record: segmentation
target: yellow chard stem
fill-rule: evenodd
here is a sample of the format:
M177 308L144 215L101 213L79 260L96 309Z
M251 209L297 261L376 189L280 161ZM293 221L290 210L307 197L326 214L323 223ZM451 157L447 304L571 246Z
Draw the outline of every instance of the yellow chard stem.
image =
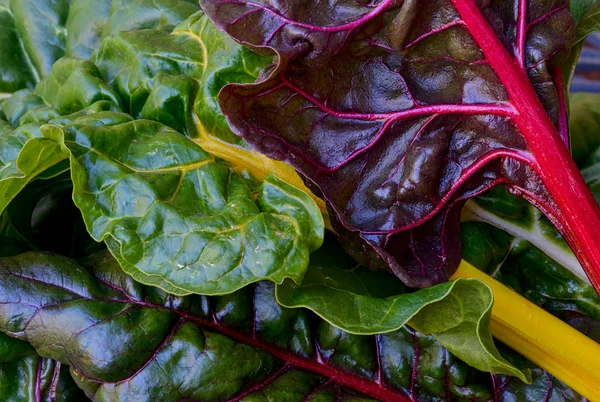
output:
M494 296L491 326L493 336L571 387L585 397L592 401L600 401L600 345L521 296L496 280L472 266L463 260L453 278L475 278L485 283L492 289ZM199 126L200 137L194 140L205 150L220 158L229 162L235 171L248 173L257 179L262 180L271 172L291 184L309 193L318 204L324 216L328 229L331 230L326 207L324 201L312 194L295 170L285 163L272 160L254 151L222 142L209 134L203 127Z
M274 174L283 180L309 194L317 204L322 212L327 229L332 230L329 220L327 209L324 201L312 193L306 186L303 181L294 168L283 162L272 160L255 151L245 148L226 143L212 136L206 131L202 125L198 125L199 137L192 139L206 151L217 157L229 162L232 168L237 172L243 174L245 171L258 180L262 181L270 174Z
M453 278L475 278L485 283L492 289L494 296L491 325L493 336L557 378L591 401L600 401L600 345L521 296L504 285L463 260Z

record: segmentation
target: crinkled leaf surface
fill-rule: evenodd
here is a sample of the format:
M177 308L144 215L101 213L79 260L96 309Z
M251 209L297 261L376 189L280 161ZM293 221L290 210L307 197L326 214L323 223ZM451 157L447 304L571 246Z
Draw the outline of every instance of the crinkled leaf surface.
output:
M360 400L361 392L379 400L445 401L456 400L488 401L495 395L501 400L510 400L513 390L495 385L490 376L473 369L456 359L430 336L405 328L385 334L364 336L346 333L319 319L304 308L288 309L276 303L273 284L262 282L226 296L216 297L189 296L175 297L135 282L121 271L115 261L105 252L87 261L89 270L66 258L46 253L32 252L0 260L0 302L0 330L31 344L40 355L70 365L73 376L89 397L98 401L131 400L139 401L222 400L283 400L288 401L319 400ZM532 386L518 385L520 381L503 379L518 389L528 390ZM568 391L560 401L582 400Z
M218 105L217 96L223 86L232 82L253 82L261 69L271 63L272 57L261 56L237 44L226 34L217 30L201 12L191 16L170 32L163 30L142 30L125 32L106 39L92 59L98 64L104 78L124 101L126 110L134 116L159 121L190 137L208 152L228 162L238 173L261 181L271 172L297 187L305 188L301 179L290 166L270 159L248 148L242 139L231 132ZM315 197L324 211L324 203Z
M254 80L260 69L269 62L270 58L259 56L237 44L225 34L218 31L201 12L192 15L172 32L171 22L180 22L173 15L183 16L190 13L191 3L180 1L178 7L168 5L174 1L158 2L137 1L126 4L112 3L114 19L129 13L137 14L135 18L130 16L122 20L134 24L126 28L152 28L160 22L160 28L129 31L120 36L120 23L114 23L102 46L95 58L99 64L100 70L91 62L72 58L64 58L54 63L52 71L37 84L34 91L24 90L16 93L0 105L0 140L2 144L0 187L0 211L33 178L66 156L55 149L56 144L40 139L39 124L47 122L63 124L82 114L92 114L104 111L127 111L136 117L159 121L193 138L207 150L220 157L231 157L232 149L224 149L220 142L240 142L227 127L216 101L217 92L226 83L234 81L246 82ZM256 174L256 166L253 162L268 161L240 148L247 158L233 167L242 174L251 169ZM87 27L94 24L93 16L99 16L88 9L89 14L82 12L86 5L75 2L72 7L80 7L72 16L74 21ZM280 168L270 170L287 179L292 177L297 185L302 183L291 168L281 164ZM267 175L256 177L262 181ZM276 168L276 162L267 162Z
M309 252L319 247L322 241L323 221L320 212L309 196L275 177L268 177L254 195L240 176L184 135L192 136L197 125L194 104L203 75L228 70L232 78L251 74L253 55L222 34L225 42L211 41L216 49L222 44L224 54L209 66L199 38L206 31L209 41L216 30L202 13L196 13L171 33L165 29L137 30L106 38L96 56L100 67L89 61L67 57L54 63L51 73L39 82L34 91L22 90L2 103L7 129L2 138L11 146L2 147L5 157L4 181L0 176L0 187L4 186L2 210L30 180L70 155L75 198L90 232L97 241L107 240L111 249L127 271L140 281L162 287L176 294L200 293L211 294L228 293L249 283L268 278L280 283L287 276L300 281L307 267ZM153 64L159 72L157 79L146 69ZM135 121L123 109L140 118L155 119ZM237 53L235 64L225 59ZM41 133L40 126L45 122L51 123Z
M17 92L0 105L5 123L0 133L0 211L4 210L8 204L23 188L27 183L43 172L59 163L67 157L56 142L43 137L39 128L44 123L49 121L64 124L71 120L93 114L120 110L120 100L100 78L96 67L92 62L69 58L65 58L55 63L51 73L37 85L34 91L25 89Z
M183 135L157 122L141 120L110 126L70 125L62 129L57 126L44 126L43 130L46 136L55 140L70 154L74 201L81 211L89 231L97 241L107 240L108 246L127 272L139 281L158 286L174 294L225 294L262 279L270 279L279 283L287 276L300 283L308 264L309 254L321 245L324 227L319 209L307 194L274 177L268 178L259 188L257 202L243 179Z
M462 200L507 180L513 188L546 207L553 203L530 167L537 156L521 130L526 122L516 117L509 96L513 88L508 88L469 32L474 22L462 19L450 0L424 2L387 0L373 3L271 2L204 0L200 4L216 25L243 43L276 51L279 61L254 84L227 85L220 93L221 105L235 133L265 155L291 164L320 190L333 211L335 228L349 252L372 268L390 267L404 282L412 286L427 286L447 279L460 261L458 223ZM558 125L566 117L564 103L554 86L552 64L564 60L561 51L569 48L574 34L574 24L565 1L506 1L479 3L483 15L504 46L494 50L512 55L532 86L546 112L543 118ZM454 1L466 6L472 2Z
M166 28L175 26L199 9L196 2L185 0L2 0L0 6L0 99L4 92L9 94L23 88L31 88L43 77L50 73L53 65L60 57L67 56L88 58L98 46L102 37L109 36L121 31L139 28Z

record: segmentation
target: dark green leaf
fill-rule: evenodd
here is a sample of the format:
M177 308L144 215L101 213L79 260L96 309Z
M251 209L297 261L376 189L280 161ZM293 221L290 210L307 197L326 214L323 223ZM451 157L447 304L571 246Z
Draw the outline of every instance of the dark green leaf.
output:
M430 337L406 328L383 335L363 336L346 333L319 319L305 309L286 309L275 301L273 284L262 282L226 296L209 298L200 296L172 297L155 288L142 286L123 273L108 254L99 254L87 262L91 271L66 258L44 253L29 253L0 260L0 330L31 343L40 355L69 364L79 386L95 401L134 401L226 400L234 398L249 401L360 400L360 391L380 400L442 401L468 399L474 401L488 401L494 394L502 395L503 389L495 389L488 375L476 371L456 359Z
M114 0L71 0L69 12L65 28L67 33L65 55L85 59L90 57L92 53L99 45L106 25L111 15L111 5Z
M0 227L4 237L0 254L4 256L19 254L28 250L44 250L51 251L74 257L85 257L103 248L103 244L95 242L89 235L79 211L72 201L73 188L69 172L63 172L58 175L29 183L9 205L2 215Z
M199 6L195 0L112 0L111 11L111 17L104 28L103 37L107 37L112 36L120 32L142 29L156 29L168 31L183 21L188 17L199 10Z
M502 347L501 350L511 363L523 370L529 369L532 373L533 381L530 385L525 385L509 377L503 376L494 376L494 380L495 389L499 390L496 400L500 402L534 401L577 402L585 402L586 400L558 380L526 360L523 357L506 347Z
M87 399L81 390L76 387L69 373L68 368L52 360L40 358L28 343L14 339L0 333L0 399L4 402L80 402Z
M8 0L5 0L0 3L0 100L10 96L11 93L23 88L32 88L35 84L37 80L37 75L27 55L24 51L15 24L14 17L8 6Z
M581 280L587 282L587 276L567 244L552 224L539 210L523 199L509 193L505 186L499 186L466 203L462 216L462 221L478 221L485 222L509 233L513 236L531 243L535 247L541 250L550 258L569 270Z
M407 324L426 334L433 334L441 344L470 365L481 370L514 375L526 382L527 376L513 367L501 357L495 347L488 328L493 300L491 290L481 282L473 280L458 280L427 288L414 293L404 293L402 283L388 273L373 273L357 265L352 260L338 256L339 248L328 244L313 254L309 271L300 286L288 281L277 287L277 300L286 307L304 307L310 309L335 326L355 334L374 334L395 331Z
M10 0L10 11L13 13L17 32L24 48L35 70L35 77L42 77L50 73L54 63L65 54L66 31L65 26L69 11L69 0Z
M51 73L37 85L35 91L25 90L20 91L4 101L1 106L8 123L17 128L11 129L7 127L0 135L0 213L4 210L10 201L22 190L24 186L38 175L57 164L68 156L56 142L43 138L39 129L40 124L49 121L64 122L90 114L111 110L119 110L120 100L104 83L99 77L99 72L93 63L79 59L63 58L54 65Z
M570 96L570 104L571 108L570 115L570 132L571 152L575 161L581 169L595 162L594 150L595 152L600 145L600 95L588 93L575 93Z

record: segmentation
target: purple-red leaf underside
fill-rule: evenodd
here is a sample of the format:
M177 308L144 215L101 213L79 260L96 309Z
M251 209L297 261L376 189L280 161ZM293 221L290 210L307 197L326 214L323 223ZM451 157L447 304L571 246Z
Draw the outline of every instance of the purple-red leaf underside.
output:
M459 213L465 200L501 182L539 207L564 234L596 287L600 289L600 246L594 235L600 231L600 212L565 147L567 132L565 103L559 64L568 52L575 28L565 0L458 0L355 2L284 1L276 3L260 1L201 0L201 6L217 26L237 40L260 51L276 51L278 64L267 70L255 84L227 85L220 93L220 104L233 130L260 152L293 165L322 194L332 211L334 228L349 252L360 261L376 269L389 268L410 286L426 286L449 279L460 261L458 225Z

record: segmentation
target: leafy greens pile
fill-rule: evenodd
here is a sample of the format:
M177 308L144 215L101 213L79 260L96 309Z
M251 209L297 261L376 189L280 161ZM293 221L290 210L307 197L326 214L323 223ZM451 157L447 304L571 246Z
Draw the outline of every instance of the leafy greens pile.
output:
M458 226L464 200L498 183L507 183L561 210L552 188L543 187L526 162L537 158L511 122L510 105L492 105L508 95L463 27L450 1L422 2L412 1L336 6L333 15L293 1L274 19L272 8L243 2L202 2L182 0L0 0L0 359L0 396L7 401L47 401L314 400L583 400L579 395L508 348L495 346L488 328L493 297L488 287L475 279L445 282L460 260ZM552 225L530 204L499 187L468 203L462 226L463 257L595 339L600 338L600 300L592 287L569 270L582 269ZM567 109L555 87L557 70L568 80L576 57L564 61L575 36L578 44L594 26L592 3L572 11L581 24L575 29L565 2L531 2L532 13L550 11L525 38L523 62L552 122L563 128ZM579 116L572 112L572 126L582 122L574 147L591 187L595 191L597 132L587 121L589 110ZM483 3L497 30L510 20L500 5ZM288 161L307 178L305 184L291 167L261 155ZM339 239L324 233L328 222L328 215Z

